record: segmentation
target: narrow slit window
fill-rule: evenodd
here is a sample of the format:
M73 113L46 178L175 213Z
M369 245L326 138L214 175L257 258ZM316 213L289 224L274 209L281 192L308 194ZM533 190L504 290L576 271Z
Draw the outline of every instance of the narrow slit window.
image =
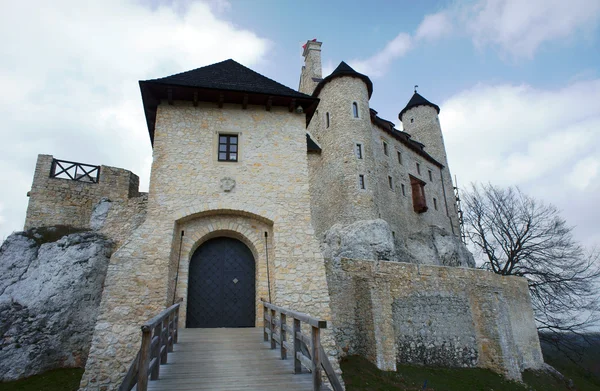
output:
M431 181L433 181L432 175L432 171L430 170L428 170L428 174L430 182Z
M330 126L330 116L329 112L326 112L326 128L329 128Z
M355 152L358 159L362 159L363 157L362 144L358 143L356 145L356 150Z
M395 231L392 231L393 240L394 239L396 238L396 234Z
M405 187L405 185L403 184L401 184L401 189L403 197L404 196L406 196Z
M383 142L383 150L385 155L387 156L389 155L388 152L388 145L384 140Z
M420 165L419 163L416 163L416 165L417 173L420 175L421 174Z
M398 151L397 152L398 163L401 165L403 164L402 153Z
M364 175L360 174L359 177L359 187L360 189L364 189L366 188L365 183Z
M437 210L438 210L437 201L437 199L435 198L433 198L434 209Z
M355 118L359 118L358 106L357 102L353 102L352 104L353 116Z
M219 138L218 161L234 162L238 162L238 152L239 154L238 145L238 135L226 135L220 134Z
M390 176L388 176L388 182L390 190L394 191L393 190L393 178Z

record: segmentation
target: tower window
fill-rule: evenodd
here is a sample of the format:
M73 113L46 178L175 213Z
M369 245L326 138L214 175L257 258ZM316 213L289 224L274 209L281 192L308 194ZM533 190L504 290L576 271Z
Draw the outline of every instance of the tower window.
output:
M360 174L359 177L359 188L361 189L365 189L366 187L365 182L364 175Z
M329 128L330 126L330 113L328 112L326 112L326 128Z
M433 198L434 209L437 210L438 210L437 203L437 202L436 198Z
M384 140L383 142L383 150L385 155L388 156L389 156L388 149L388 145Z
M390 176L388 176L388 182L390 190L394 191L392 190L394 189L393 187L393 178Z
M414 123L414 118L411 118L410 121L412 123Z
M238 160L238 135L229 135L219 134L219 140L218 161L237 162Z
M362 144L358 143L357 142L355 149L356 156L358 159L362 159L363 157Z
M403 197L404 196L406 196L405 187L405 185L403 184L401 184L401 189Z
M425 213L428 209L426 202L424 187L426 183L423 181L411 175L410 177L412 194L413 204L413 208L415 212L420 213Z
M417 173L420 175L421 174L420 165L419 163L416 163L416 165Z
M430 170L428 170L428 174L430 182L431 181L433 181L432 176L432 171Z
M398 163L402 165L403 163L402 157L402 153L398 151L397 152Z
M358 106L357 102L353 102L352 104L353 116L355 118L359 118Z

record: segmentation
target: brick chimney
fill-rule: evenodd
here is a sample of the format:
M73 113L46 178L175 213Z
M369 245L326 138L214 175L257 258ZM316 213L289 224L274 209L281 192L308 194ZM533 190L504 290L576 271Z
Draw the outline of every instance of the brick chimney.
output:
M303 53L305 64L302 68L300 80L299 91L306 94L311 95L318 84L322 79L321 52L321 48L322 42L319 42L315 39L307 41L308 42L302 47L304 48Z

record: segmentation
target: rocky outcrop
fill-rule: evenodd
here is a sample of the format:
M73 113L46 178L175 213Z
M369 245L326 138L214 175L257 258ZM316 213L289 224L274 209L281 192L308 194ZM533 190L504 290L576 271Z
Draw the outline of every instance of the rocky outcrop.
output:
M67 227L52 227L36 228L10 235L0 249L0 381L14 380L60 367L82 367L86 360L96 319L108 263L114 244L100 234L91 232L73 232Z
M458 238L443 229L433 226L425 230L412 234L405 238L394 238L387 222L381 219L375 220L362 220L346 226L339 224L332 226L325 234L325 238L322 246L324 257L332 261L335 265L341 258L394 261L443 266L451 266L474 267L475 263L472 255Z

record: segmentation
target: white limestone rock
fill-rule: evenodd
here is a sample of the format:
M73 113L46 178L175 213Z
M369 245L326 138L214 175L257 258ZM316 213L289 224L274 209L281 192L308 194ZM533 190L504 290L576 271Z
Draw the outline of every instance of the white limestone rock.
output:
M101 235L91 232L68 233L73 229L60 227L35 228L10 235L0 248L0 381L16 380L59 367L80 367L85 364L97 315L105 276L113 244Z
M90 226L92 230L97 230L101 229L104 225L106 221L109 211L112 205L112 203L108 198L104 197L94 206L90 219Z
M325 233L325 237L323 245L323 252L324 258L338 261L342 258L362 259L371 260L395 260L395 252L394 239L392 235L391 230L387 222L381 219L374 220L361 220L346 226L339 224L334 225Z
M405 239L406 251L415 259L416 263L432 265L462 267L475 267L475 262L473 256L459 238L438 227L432 226L430 228L410 235Z
M475 262L472 255L458 238L439 227L432 226L428 229L412 234L405 238L394 238L387 222L381 219L374 220L361 220L346 226L339 224L332 226L325 234L325 238L322 246L324 258L334 261L334 267L341 258L373 260L382 260L444 266L475 267Z

